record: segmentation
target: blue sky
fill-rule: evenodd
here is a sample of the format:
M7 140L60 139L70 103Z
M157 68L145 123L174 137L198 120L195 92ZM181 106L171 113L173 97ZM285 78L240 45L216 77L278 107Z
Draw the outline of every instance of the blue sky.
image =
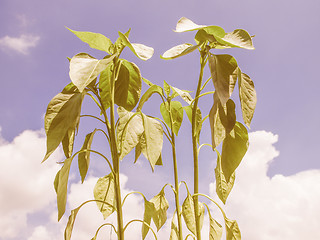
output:
M316 41L320 38L319 26L320 22L320 2L314 0L296 1L282 0L258 1L254 0L206 1L187 0L183 1L128 0L118 1L97 0L87 1L82 0L54 1L32 0L33 1L0 0L0 76L3 90L0 95L0 121L2 141L3 146L15 145L16 138L25 131L30 130L42 139L43 118L48 102L70 82L68 75L69 68L67 58L81 52L87 52L98 58L104 57L100 52L91 49L67 30L65 26L75 30L98 32L104 34L113 41L118 37L117 31L124 32L131 28L130 38L132 42L142 43L156 49L153 58L145 62L138 59L129 51L123 52L125 57L139 66L143 76L160 86L164 80L180 89L195 89L199 71L198 54L194 53L176 60L164 61L158 56L174 45L187 42L193 43L193 33L176 33L172 31L178 19L183 16L192 19L195 23L221 26L228 32L238 28L246 29L250 34L257 35L254 39L255 51L236 49L224 52L234 55L243 72L251 76L255 84L258 101L250 132L262 131L271 132L279 139L268 144L273 144L280 153L274 155L274 161L268 161L267 176L271 179L279 175L290 178L302 172L319 170L320 163L318 155L320 111L318 90L320 86L318 72L320 51ZM130 171L133 162L129 159L122 163L123 173L130 178L126 186L132 189L134 185L145 182L145 178L135 176L153 177L152 183L159 191L162 183L172 179L167 173L171 163L152 174L147 163L143 161L134 167L134 174ZM210 151L205 150L203 154L204 162L201 169L204 183L213 180L214 156ZM192 170L187 164L190 159L188 151L181 151L179 155L182 167L181 178L189 178ZM188 133L189 126L185 122L180 134L180 142L177 147L183 150L191 144ZM210 109L212 101L209 97L200 104L204 112ZM146 106L145 112L160 114L152 107L159 102L155 100ZM82 121L81 128L90 132L90 122ZM209 131L203 131L203 141L210 142ZM84 108L91 112L91 105L87 104ZM82 144L81 140L75 144L79 148ZM210 191L205 184L202 191ZM32 222L36 225L37 217L33 217ZM104 174L96 170L91 170L96 174ZM78 136L84 138L85 131ZM170 152L163 154L169 158ZM73 181L78 181L78 175Z

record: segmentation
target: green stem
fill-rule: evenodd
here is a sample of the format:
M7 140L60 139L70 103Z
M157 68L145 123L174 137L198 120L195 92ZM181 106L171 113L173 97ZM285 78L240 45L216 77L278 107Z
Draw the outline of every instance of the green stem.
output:
M193 147L194 169L194 208L195 212L196 228L196 234L197 240L201 240L201 231L199 215L198 201L199 185L199 172L198 149L197 142L196 127L197 129L196 122L196 117L198 105L199 96L201 92L201 90L203 75L204 68L205 66L207 53L204 51L200 51L201 56L200 61L200 66L201 64L197 89L195 98L192 110L192 141Z

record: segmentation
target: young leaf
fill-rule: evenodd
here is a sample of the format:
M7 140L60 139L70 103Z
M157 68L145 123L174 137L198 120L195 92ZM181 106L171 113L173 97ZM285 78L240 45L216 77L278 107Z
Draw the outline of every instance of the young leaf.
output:
M149 225L150 227L152 217L153 217L155 213L155 209L154 204L153 202L150 202L145 199L144 200L144 205L145 207L143 221ZM142 239L144 240L146 236L149 231L149 227L147 227L144 223L142 226Z
M160 107L160 111L164 120L169 127L171 128L170 114L167 109L169 109L170 107L171 116L173 124L172 129L175 134L178 135L179 130L181 126L183 119L183 108L181 103L177 101L171 101L170 104L167 102L161 104Z
M231 220L227 218L225 218L226 232L226 240L241 240L241 235L239 227L236 221L235 220Z
M190 53L197 49L198 47L197 45L193 45L188 43L184 43L186 44L183 44L173 47L165 52L162 56L160 56L162 59L167 60L177 58Z
M217 164L215 169L216 189L217 194L221 201L225 204L229 194L231 191L233 187L235 180L235 172L232 173L230 178L228 182L226 180L222 170L221 163L221 157L218 151L216 149L217 157Z
M86 151L87 152L83 152L79 153L78 158L78 165L81 178L83 184L85 177L86 177L90 162L90 151ZM94 135L96 133L97 129L94 130L94 131L86 135L84 143L81 149L82 150L88 149L89 150L91 149L91 146Z
M154 52L154 49L150 47L143 45L144 44L132 43L130 42L127 36L120 32L118 32L120 38L125 46L129 47L134 54L139 58L142 60L147 60L151 58Z
M68 181L71 163L72 163L72 158L69 158L65 160L63 165L62 167L57 174L58 180L54 182L57 182L57 186L56 190L57 194L57 198L58 216L58 221L59 221L65 212L66 203L67 199L67 191Z
M110 63L105 70L104 70L100 73L99 84L99 91L103 107L105 108L103 109L108 109L110 105L111 97L111 91L110 87L111 87L112 69L114 68L114 64L112 63Z
M246 31L242 29L237 29L230 33L227 33L224 37L220 38L217 38L218 42L224 45L226 45L232 47L244 48L245 49L253 50L254 48L250 34Z
M140 100L139 104L137 108L137 111L141 111L142 108L145 102L147 102L150 97L155 93L157 93L162 96L164 95L163 90L160 86L153 84L142 96Z
M239 82L238 80L239 90L239 95L240 99L243 118L245 124L249 127L254 113L257 101L256 92L254 86L254 84L250 77L244 73L243 74L239 68L238 72L238 76Z
M85 93L81 93L77 92L73 93L64 93L64 91L55 96L50 102L47 108L45 119L45 130L47 137L47 151L43 161L45 161L55 150L71 129L75 129L78 125L80 117L81 107L82 101L84 97ZM68 142L68 149L64 150L70 155L70 147ZM70 138L67 139L70 140Z
M171 88L169 84L164 80L163 86L164 84L163 88L165 93L168 97L170 96Z
M119 107L117 111L118 111L119 119L119 124L117 128L117 137L119 149L120 153L121 153L119 159L121 160L125 156L139 143L141 135L143 134L144 130L143 124L142 122L141 115L137 115L133 116L135 114L134 113L126 111L123 107Z
M127 61L123 59L121 62L120 71L115 83L115 103L119 106L123 106L126 110L131 111L135 107L139 100L141 91L141 76L139 68L133 63Z
M248 138L247 128L240 123L238 121L235 125L233 130L226 137L223 142L222 148L221 161L222 170L226 179L228 183L230 179L232 174L239 165L246 152L248 148L249 143Z
M104 218L105 219L115 211L115 203L114 182L114 178L112 173L109 173L111 174L104 176L106 177L99 178L94 188L94 196L95 200L99 200L104 202L105 203L99 202L97 202L97 205Z
M158 161L159 158L161 154L163 142L163 129L161 124L156 120L147 116L142 113L141 113L144 129L144 134L143 136L146 142L145 153L142 148L142 152L148 160L149 161L153 171L154 171L154 167Z
M191 104L191 103L193 100L193 99L189 93L188 92L188 91L181 90L175 87L171 86L172 89L174 93L178 94L186 103Z
M113 45L110 39L99 33L87 32L75 31L68 28L66 28L76 35L79 39L88 44L92 48L107 52L107 53L111 54L111 52L110 50L112 49Z
M99 60L94 58L88 54L84 53L79 53L72 58L70 62L70 69L69 74L70 78L73 83L79 90L81 92L95 79L96 79L99 74L104 70L113 59L115 55L110 56L106 58Z
M164 189L162 189L159 194L154 197L149 201L154 204L154 213L152 218L157 228L157 231L161 230L160 229L165 223L167 219L167 209L169 208L169 204L166 198L165 197Z
M79 208L74 209L71 211L71 215L69 217L67 225L65 229L64 235L64 239L66 240L70 240L71 238L73 228L74 224L77 214L79 211L81 207L77 207Z
M168 240L178 240L179 238L178 239L179 233L179 231L174 219L174 216L172 219L171 226L170 239Z
M66 157L66 158L70 158L72 155L74 142L75 132L76 129L74 128L69 128L65 136L62 141L63 150Z
M209 236L209 240L221 240L223 231L222 227L216 220L212 218L211 214L209 214L209 221L210 225Z
M189 19L185 17L183 17L178 20L178 21L175 32L183 32L197 30L206 27L205 25L198 25L194 23L194 22Z
M214 86L222 105L224 105L230 97L234 89L237 78L237 70L238 66L236 61L235 58L229 55L213 55L213 54L208 57L209 62L209 66Z

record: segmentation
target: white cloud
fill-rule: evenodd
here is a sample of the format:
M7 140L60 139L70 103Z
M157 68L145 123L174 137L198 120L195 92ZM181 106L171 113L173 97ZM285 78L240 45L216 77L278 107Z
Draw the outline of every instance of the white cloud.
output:
M29 49L35 47L36 47L39 42L40 38L39 36L31 35L27 35L23 34L19 37L15 37L5 36L1 38L0 39L0 48L2 48L4 50L12 50L21 54L27 55L29 53Z

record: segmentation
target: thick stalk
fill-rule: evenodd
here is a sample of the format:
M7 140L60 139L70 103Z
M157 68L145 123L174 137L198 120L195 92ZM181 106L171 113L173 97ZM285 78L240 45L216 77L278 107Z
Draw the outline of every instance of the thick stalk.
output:
M200 66L201 64L197 89L195 98L192 110L192 141L193 147L194 169L194 194L195 194L193 198L194 202L195 219L196 223L196 234L197 240L201 240L201 229L200 225L198 201L199 185L199 178L198 153L197 138L196 134L197 128L196 117L199 97L201 90L203 76L203 72L205 65L206 52L202 51L200 51L201 56L200 61Z

